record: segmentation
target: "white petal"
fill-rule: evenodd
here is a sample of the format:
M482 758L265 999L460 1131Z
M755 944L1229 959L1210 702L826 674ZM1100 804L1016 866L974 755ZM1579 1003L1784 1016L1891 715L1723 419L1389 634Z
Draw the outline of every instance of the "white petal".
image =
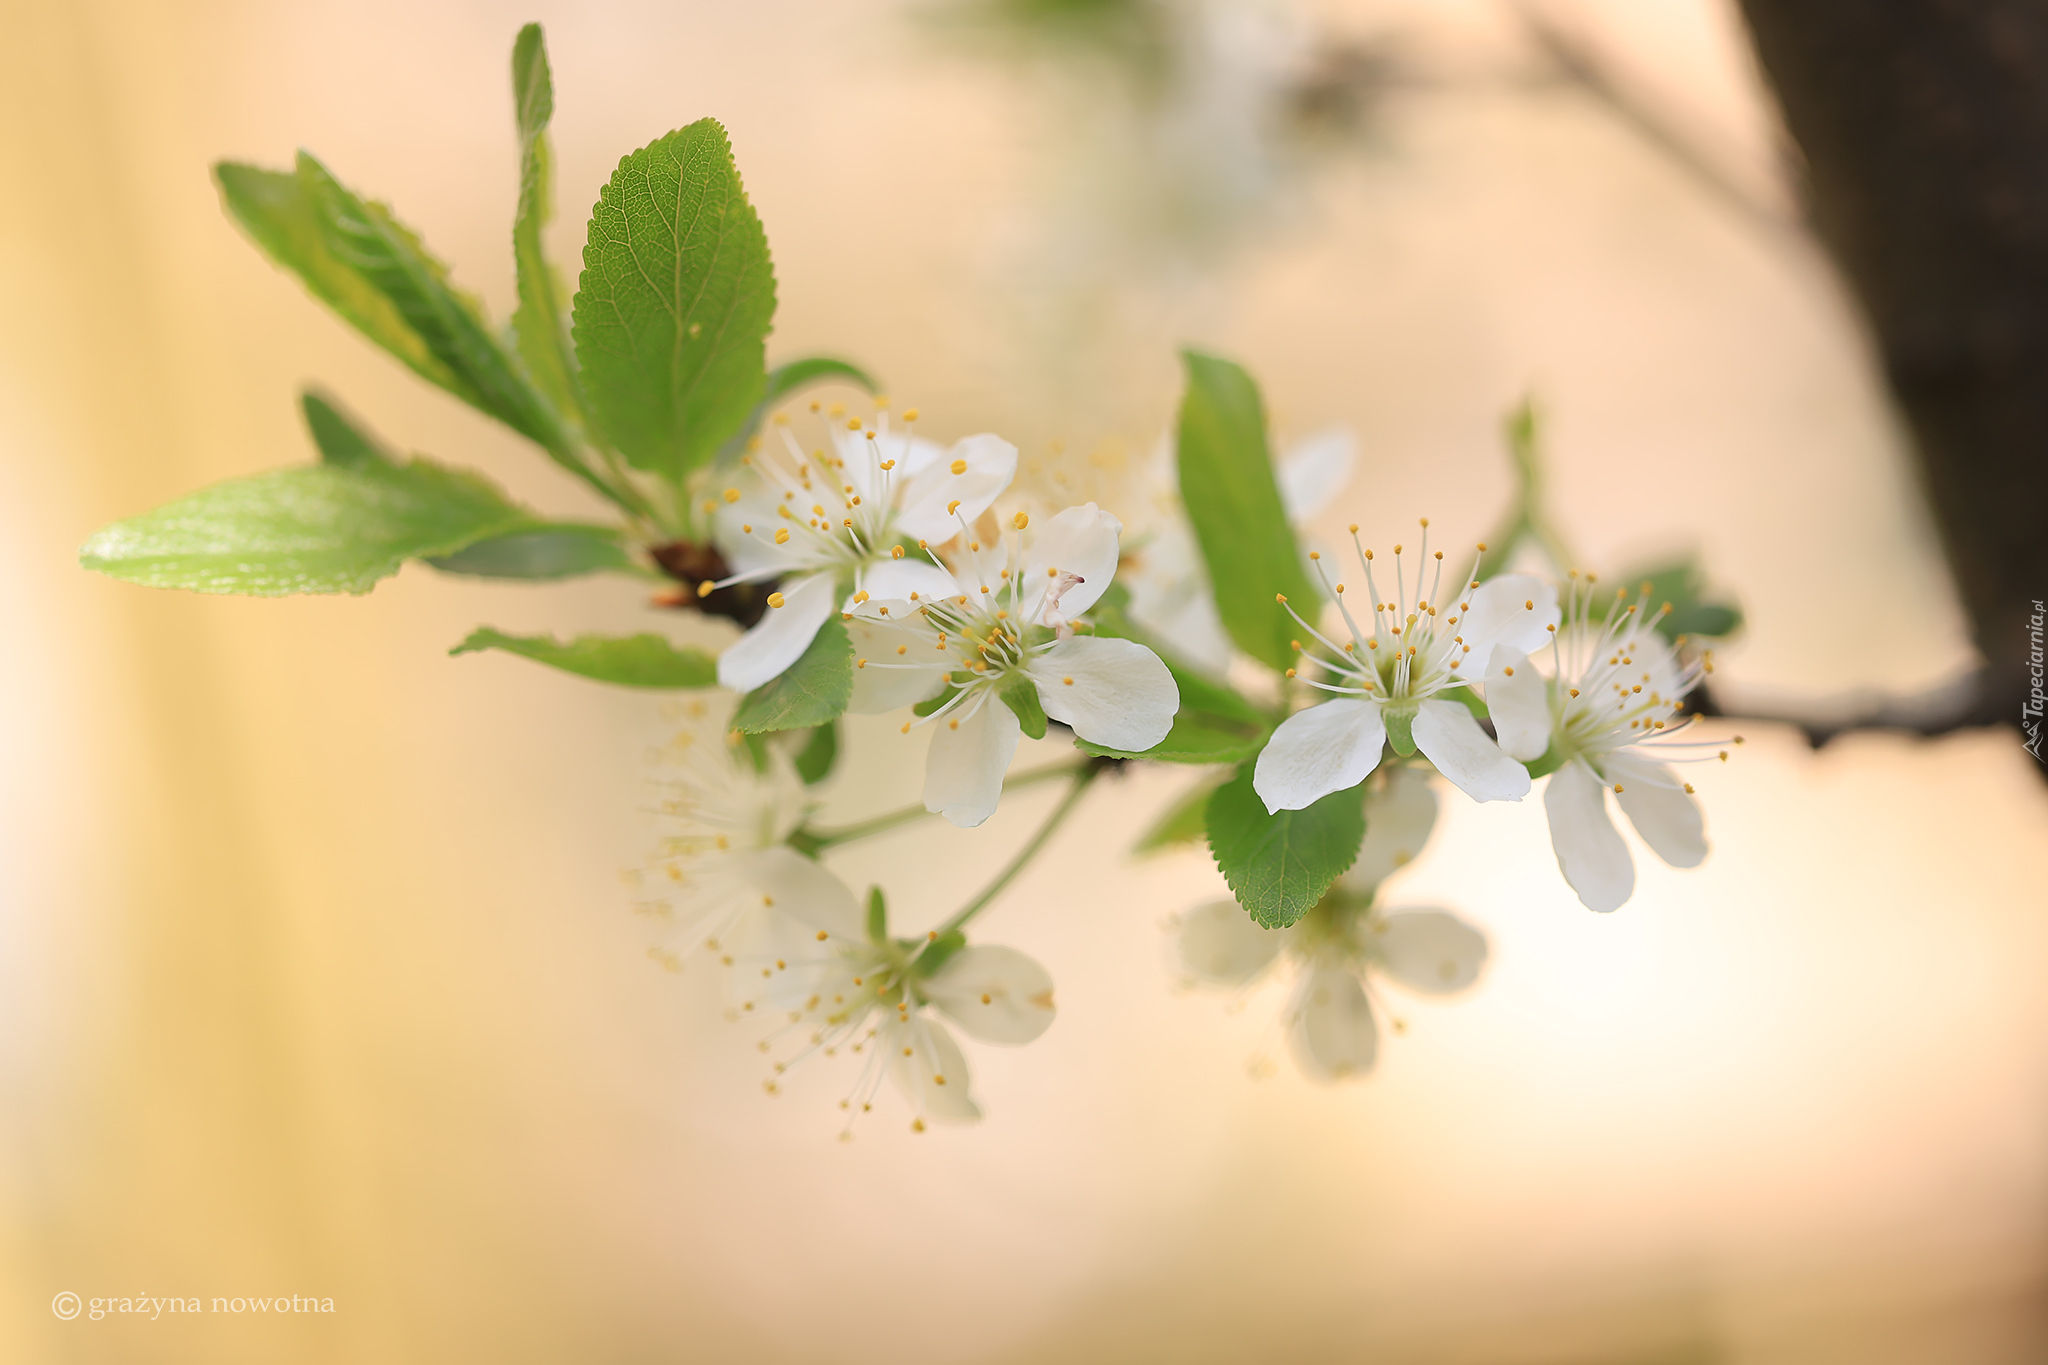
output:
M1527 763L1541 757L1550 747L1552 727L1548 682L1531 663L1526 653L1510 645L1494 648L1485 683L1485 696L1501 749L1516 759Z
M718 657L718 682L724 688L744 694L782 674L806 651L823 623L839 608L838 594L833 575L826 573L785 581L780 589L785 605L769 608L761 620Z
M1192 976L1213 984L1233 986L1248 982L1271 962L1283 946L1286 931L1261 928L1235 900L1221 900L1198 905L1179 918L1177 944L1181 962Z
M1470 603L1458 622L1458 633L1471 650L1460 667L1461 673L1474 678L1489 673L1492 649L1498 645L1513 646L1528 655L1545 646L1551 636L1547 627L1559 624L1560 618L1554 587L1529 574L1507 574L1488 580L1464 600Z
M958 441L947 454L915 473L902 494L900 510L893 523L897 532L910 539L928 539L935 546L959 533L962 519L971 524L1003 493L1014 477L1017 461L1017 448L993 434L983 433ZM954 474L953 466L964 461L965 468ZM951 504L958 501L958 509L948 510Z
M1348 789L1363 781L1379 763L1386 735L1378 704L1340 698L1299 711L1278 727L1257 760L1253 786L1270 812L1304 808L1332 792Z
M853 693L847 709L856 714L880 714L936 696L954 664L950 655L937 650L938 633L918 614L915 604L901 599L868 601L850 612L844 624L854 645L855 659L868 661L855 669Z
M922 985L926 996L971 1036L986 1042L1020 1046L1039 1037L1054 1019L1053 981L1043 966L1022 952L1005 946L974 946L961 949Z
M1151 650L1132 641L1108 637L1076 636L1060 642L1031 662L1030 671L1046 715L1070 726L1079 736L1099 745L1131 751L1148 750L1167 735L1179 706L1179 691L1167 667Z
M1633 890L1633 864L1626 846L1605 809L1603 783L1581 763L1572 761L1551 774L1544 798L1555 853L1563 875L1589 909L1600 912L1613 911L1627 901Z
M979 826L994 812L1000 797L1003 778L1021 738L1021 725L1012 711L992 693L962 703L959 709L930 723L934 732L928 755L924 796L926 808L962 828Z
M743 875L762 897L763 904L800 921L814 931L823 930L833 939L859 941L865 932L856 894L821 864L784 846L749 853Z
M1122 523L1113 515L1091 503L1061 511L1035 532L1026 552L1022 588L1017 610L1020 618L1028 622L1038 621L1047 588L1068 572L1084 580L1066 590L1059 603L1059 614L1070 619L1085 613L1110 585L1117 568Z
M1685 791L1668 766L1625 752L1610 753L1604 764L1607 776L1623 788L1616 800L1644 841L1666 862L1674 867L1689 868L1702 864L1707 853L1702 815L1695 799Z
M1286 516L1291 523L1299 524L1316 514L1348 483L1356 457L1357 439L1349 427L1324 428L1290 447L1278 461L1277 480Z
M1477 801L1518 800L1529 792L1532 784L1526 769L1507 754L1482 730L1473 714L1459 703L1437 699L1421 701L1411 730L1417 747L1446 778Z
M1348 970L1324 964L1311 970L1299 989L1293 1007L1290 1038L1298 1065L1312 1080L1336 1081L1366 1072L1373 1066L1376 1056L1376 1027L1360 980Z
M860 588L876 599L910 599L913 592L923 601L952 595L957 592L957 584L949 572L928 561L907 557L901 560L880 559L865 566L860 576Z
M1385 782L1368 787L1365 799L1366 833L1357 860L1342 879L1354 889L1368 891L1419 854L1432 830L1439 804L1426 769L1402 766L1387 772Z
M920 1116L955 1122L972 1122L982 1115L970 1092L970 1078L965 1058L953 1036L937 1021L919 1013L906 1020L886 1022L877 1041L885 1050L892 1078Z
M1463 990L1475 981L1488 957L1488 940L1479 930L1449 912L1437 908L1398 911L1372 920L1375 949L1392 977L1414 991L1443 995Z

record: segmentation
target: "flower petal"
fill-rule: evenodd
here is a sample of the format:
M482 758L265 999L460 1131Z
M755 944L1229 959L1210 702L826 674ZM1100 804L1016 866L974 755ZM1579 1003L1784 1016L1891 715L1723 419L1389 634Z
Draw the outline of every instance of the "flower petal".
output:
M1488 957L1488 941L1482 932L1450 912L1439 909L1415 909L1387 914L1372 921L1373 945L1391 977L1410 989L1432 995L1459 992L1475 982Z
M1027 1044L1042 1034L1054 1019L1053 981L1042 964L1011 947L973 945L960 949L921 987L928 999L973 1037L986 1042L1009 1045Z
M1298 1065L1309 1078L1328 1083L1367 1072L1376 1060L1376 1026L1360 979L1351 972L1331 964L1314 967L1302 982L1292 1007L1290 1040Z
M1704 862L1708 849L1704 838L1702 814L1695 800L1666 765L1624 751L1609 754L1604 763L1608 775L1621 789L1616 800L1644 841L1667 863L1678 868L1694 868Z
M910 599L914 592L920 601L946 597L957 592L957 585L951 573L928 561L907 557L901 560L882 559L866 565L860 575L860 587L874 599Z
M1503 645L1494 648L1485 681L1486 699L1501 749L1516 759L1527 763L1541 757L1551 744L1552 719L1550 714L1548 681L1531 663L1526 653L1515 647Z
M832 939L859 942L865 933L857 897L843 881L814 860L784 846L760 850L746 856L744 878L762 895L763 905L793 917L815 931L824 931Z
M1298 524L1317 514L1349 481L1357 451L1357 438L1349 428L1340 426L1323 429L1290 446L1277 463L1277 482L1288 521Z
M832 574L822 573L785 581L780 591L785 603L780 608L770 608L760 621L718 657L718 681L722 687L744 694L779 676L806 651L822 625L838 608L838 591Z
M1508 645L1529 654L1544 646L1551 636L1547 628L1561 621L1553 586L1529 574L1507 574L1488 580L1464 600L1470 604L1458 621L1458 631L1472 652L1464 657L1459 669L1466 677L1483 677L1489 674L1492 650L1498 645Z
M1177 946L1180 960L1190 975L1211 984L1234 986L1246 983L1272 962L1285 942L1286 931L1265 929L1257 924L1235 900L1221 900L1198 905L1178 918Z
M1386 772L1384 782L1368 787L1365 798L1366 832L1356 863L1343 875L1343 881L1355 890L1370 890L1419 854L1431 833L1438 809L1438 801L1427 771L1420 767L1400 766Z
M1107 747L1140 752L1158 744L1168 734L1179 705L1179 691L1169 670L1153 651L1133 641L1110 637L1076 636L1059 642L1031 662L1030 672L1046 715L1070 726L1079 737Z
M1376 703L1339 698L1297 712L1278 727L1257 760L1253 786L1270 812L1305 808L1329 793L1353 787L1367 778L1379 762L1385 740L1385 726Z
M1626 902L1633 890L1633 863L1626 846L1604 807L1604 786L1582 762L1570 762L1550 776L1544 799L1554 849L1562 874L1588 908L1601 913L1613 911Z
M855 669L853 693L847 710L856 714L880 714L936 696L954 663L953 657L937 648L938 635L909 601L894 599L872 600L843 615L845 626L853 643L856 661L868 661Z
M951 1122L971 1122L981 1118L981 1111L971 1096L969 1071L964 1055L948 1030L936 1020L919 1013L907 1018L884 1023L877 1041L884 1048L892 1078L921 1118L928 1117Z
M1412 732L1418 748L1444 776L1477 801L1518 800L1531 790L1531 780L1526 769L1503 751L1480 727L1474 715L1460 703L1430 698L1419 705Z
M987 691L961 705L955 712L932 722L934 732L928 755L924 796L926 808L961 828L980 826L995 810L1001 794L1003 778L1021 738L1021 726L1012 710Z
M971 524L1006 490L1016 473L1017 448L996 435L984 433L961 439L946 455L917 471L904 489L893 529L910 539L925 539L937 545L957 535L963 520ZM964 461L964 468L957 474L952 469ZM957 500L958 509L948 509Z
M1066 589L1059 602L1059 614L1070 619L1085 613L1106 591L1116 572L1122 523L1113 515L1091 503L1062 510L1037 531L1027 549L1017 613L1021 621L1037 622L1042 614L1046 590L1064 574L1074 574L1083 581Z

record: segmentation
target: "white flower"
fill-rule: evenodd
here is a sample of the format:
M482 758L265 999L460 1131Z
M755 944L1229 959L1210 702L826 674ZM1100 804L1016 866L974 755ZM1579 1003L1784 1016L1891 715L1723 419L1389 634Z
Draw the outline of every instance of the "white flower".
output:
M839 894L806 899L799 913L820 950L805 953L810 944L795 939L761 981L760 1003L786 1008L789 1030L800 1036L796 1053L774 1064L775 1076L815 1053L834 1057L842 1050L865 1059L854 1085L840 1105L849 1115L846 1137L857 1115L870 1111L885 1073L914 1108L913 1130L924 1131L927 1118L960 1122L979 1120L982 1111L972 1095L967 1060L944 1019L980 1041L1018 1047L1043 1034L1055 1016L1052 979L1038 962L1010 947L962 944L957 934L906 940L889 938L878 922L862 927L853 894L834 878ZM766 1087L776 1094L780 1082L771 1078Z
M1700 677L1698 668L1683 668L1644 611L1647 595L1634 605L1616 602L1605 624L1578 625L1552 640L1547 676L1520 648L1496 649L1486 677L1486 698L1502 749L1517 759L1554 766L1543 798L1560 871L1590 910L1611 911L1628 901L1634 886L1633 859L1605 807L1608 788L1645 843L1672 867L1694 868L1707 856L1702 817L1689 785L1675 776L1665 759L1690 759L1703 749L1720 747L1677 738L1690 726L1680 715L1680 702Z
M651 882L662 891L637 907L658 925L658 938L649 955L671 970L681 970L687 953L701 946L731 966L769 954L787 927L777 921L808 902L844 893L834 877L786 844L814 808L813 802L782 750L767 747L765 765L758 766L741 737L724 729L732 698L718 705L695 699L684 708L684 724L660 755L675 771L661 782L660 814L675 825L662 838L651 866L630 876L642 888Z
M1381 910L1375 905L1377 878L1408 861L1427 838L1437 804L1424 772L1402 766L1366 793L1368 832L1358 863L1299 923L1284 930L1261 929L1233 900L1201 904L1179 919L1177 945L1183 966L1199 982L1234 988L1251 987L1280 959L1294 967L1296 980L1281 1018L1302 1073L1318 1081L1335 1081L1369 1072L1376 1059L1378 1038L1371 979L1383 975L1417 994L1440 995L1462 991L1478 979L1488 953L1485 936L1449 911L1432 908Z
M1254 785L1269 811L1304 808L1327 794L1355 786L1374 770L1390 737L1397 754L1419 750L1441 773L1476 800L1520 799L1531 788L1528 773L1485 734L1466 705L1443 695L1482 677L1497 645L1531 650L1547 639L1559 616L1554 589L1529 575L1510 574L1479 584L1476 559L1468 575L1452 580L1455 606L1443 599L1443 553L1428 554L1426 522L1412 590L1401 564L1403 546L1395 545L1395 594L1383 600L1374 580L1372 554L1353 541L1370 599L1371 630L1363 633L1348 604L1342 582L1331 591L1351 640L1340 647L1287 606L1305 633L1328 651L1327 657L1305 648L1303 657L1340 678L1336 684L1306 678L1310 685L1339 696L1294 714L1277 729L1256 763ZM1310 554L1327 590L1331 587L1317 553Z
M1099 599L1116 573L1120 521L1091 503L1063 510L1027 543L1023 513L1002 546L985 549L970 533L963 536L958 560L939 594L860 602L844 616L855 643L856 667L851 712L882 713L951 693L940 707L913 724L934 724L924 792L926 807L960 827L978 826L992 814L1023 729L1005 694L1069 726L1083 739L1111 748L1142 752L1166 737L1179 704L1178 687L1155 653L1129 640L1072 634L1069 622Z
M716 515L716 540L737 572L713 586L777 577L783 581L766 615L718 658L719 685L744 693L778 676L801 656L824 622L858 592L889 598L945 592L949 581L930 565L905 556L902 541L939 543L982 514L1010 483L1018 463L1016 447L991 434L970 435L947 450L904 432L892 434L885 411L869 426L854 418L828 428L830 453L823 446L806 453L780 415L772 428L783 449L775 452L767 442L748 456L745 471L704 509Z
M1201 554L1175 490L1169 492L1170 504L1144 544L1123 566L1131 619L1157 638L1173 640L1177 657L1202 672L1220 678L1227 669L1235 649L1219 615ZM1276 478L1287 520L1298 530L1348 482L1356 455L1356 438L1347 428L1332 428L1314 434L1291 446L1275 462ZM1163 480L1172 489L1177 473L1170 443L1163 451Z

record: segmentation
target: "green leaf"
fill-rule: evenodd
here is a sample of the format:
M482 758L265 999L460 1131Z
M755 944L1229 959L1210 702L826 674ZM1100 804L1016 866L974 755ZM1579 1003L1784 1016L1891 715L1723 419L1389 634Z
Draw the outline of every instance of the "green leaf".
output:
M839 724L836 720L814 728L810 733L810 738L795 755L794 766L805 785L816 785L829 776L837 761L839 749Z
M866 920L867 933L871 942L879 946L887 942L887 912L884 894L880 886L871 886L868 898Z
M441 572L479 577L541 581L561 579L596 572L641 573L641 568L621 544L619 532L611 527L574 523L538 525L471 544L452 555L432 558L428 562Z
M738 457L774 405L792 393L815 383L840 382L859 387L871 394L879 393L879 383L864 371L849 362L826 357L811 357L788 362L768 372L764 393L741 426L720 448L718 455L721 461Z
M783 674L745 695L735 712L732 727L743 734L809 728L833 720L845 711L853 686L853 644L842 623L834 617L823 624L805 653Z
M610 494L575 458L556 414L527 381L484 322L474 301L451 287L446 270L383 205L364 200L345 188L312 155L301 152L291 175L223 162L214 168L226 209L274 263L297 274L310 291L356 328L422 376L541 444L561 463Z
M901 946L917 953L911 964L913 973L918 979L928 979L939 972L953 956L966 946L965 934L957 929L949 929L920 946L917 940L909 940Z
M1257 387L1241 366L1189 350L1183 352L1188 382L1179 416L1178 464L1181 495L1205 561L1219 614L1237 647L1279 671L1292 664L1290 639L1300 632L1275 598L1282 593L1311 621L1320 598L1302 567L1301 555L1287 520L1268 451L1265 414Z
M1689 558L1619 578L1615 586L1625 592L1624 604L1642 601L1641 589L1648 588L1647 601L1642 609L1652 613L1658 631L1671 641L1682 635L1717 639L1740 629L1743 617L1739 608L1731 604L1705 601L1708 591L1704 572L1695 559ZM1604 622L1613 609L1617 599L1609 595L1596 600L1590 614L1594 620ZM1667 601L1674 610L1659 617L1655 615Z
M1205 815L1212 855L1240 904L1265 928L1291 926L1319 901L1333 883L1355 861L1366 830L1362 796L1356 788L1330 794L1305 809L1269 814L1253 787L1253 768L1248 764L1212 796Z
M998 693L1000 699L1016 716L1025 735L1032 739L1042 739L1047 732L1048 720L1039 698L1036 685L1029 678L1020 674L1011 676Z
M531 22L520 31L513 50L512 69L516 124L520 141L520 192L513 232L517 303L511 322L516 349L533 381L563 414L581 423L583 402L569 338L565 288L543 249L542 230L552 216L552 151L546 133L553 111L552 81L541 25Z
M1207 806L1219 783L1206 781L1199 784L1174 804L1134 846L1133 853L1148 854L1205 838Z
M410 558L449 555L485 538L528 525L531 519L481 476L417 458L405 464L317 465L277 470L212 486L149 513L101 529L81 548L82 565L130 582L214 593L273 596L301 593L364 593Z
M1263 748L1270 730L1262 724L1245 724L1222 717L1192 712L1185 707L1176 715L1168 735L1148 751L1126 751L1099 745L1077 737L1074 746L1090 755L1129 759L1136 758L1190 764L1240 763L1256 755Z
M680 482L740 426L765 390L765 342L775 307L775 283L765 233L745 194L724 130L715 120L703 119L623 158L593 211L573 313L573 339L587 394L597 422L632 464Z
M358 468L372 464L390 465L396 462L396 455L370 434L356 425L322 394L311 388L301 394L302 410L310 432L324 464L346 468Z
M450 651L451 656L497 648L573 674L623 686L653 689L692 689L716 686L716 658L699 649L676 646L659 634L645 633L624 637L584 635L563 643L548 635L518 636L481 626Z

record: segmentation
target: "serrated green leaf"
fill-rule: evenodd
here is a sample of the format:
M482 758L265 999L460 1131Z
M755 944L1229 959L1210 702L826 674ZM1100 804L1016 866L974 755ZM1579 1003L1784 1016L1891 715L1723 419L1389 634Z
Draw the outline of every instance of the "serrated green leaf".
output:
M579 676L627 687L654 689L692 689L716 686L716 659L700 649L677 646L659 634L645 633L624 637L584 635L563 643L550 635L518 636L481 626L448 653L457 655L494 649L509 652Z
M1048 719L1044 711L1035 685L1029 677L1019 674L1011 677L1002 687L998 694L999 698L1015 715L1025 736L1032 739L1044 739L1048 726Z
M605 526L568 523L535 526L473 543L452 555L428 559L431 566L445 573L488 578L551 581L596 572L642 573L642 569L622 545L618 531Z
M278 470L214 485L139 517L113 524L94 535L80 551L83 566L135 583L213 593L273 596L301 593L364 593L410 558L451 554L480 540L531 524L531 518L480 475L417 459L402 464L368 463L353 467L324 464Z
M1253 787L1253 768L1246 764L1234 779L1216 790L1206 810L1206 824L1212 854L1237 899L1257 923L1272 929L1291 926L1313 907L1357 857L1365 829L1363 798L1356 788L1329 794L1305 809L1269 814Z
M541 232L552 217L552 151L546 133L554 109L551 72L540 24L530 23L520 31L513 50L512 71L516 123L520 142L520 192L513 232L517 303L511 322L517 352L532 380L566 418L581 425L584 405L569 339L566 294L559 276L545 255Z
M679 483L741 426L765 389L765 341L775 308L775 283L766 237L744 190L722 125L705 118L623 158L593 210L572 323L574 346L593 417L631 463Z
M816 785L828 777L836 764L839 752L839 724L836 720L814 728L794 759L794 765L802 781L807 785Z
M1142 855L1201 840L1205 837L1207 806L1219 783L1202 782L1173 804L1133 848L1133 853Z
M745 695L733 716L733 728L744 734L810 728L834 720L847 709L853 686L853 645L841 621L833 617L823 624L805 653L783 674Z
M526 379L484 322L474 301L451 287L446 269L383 205L362 199L342 185L312 155L300 152L294 173L285 174L227 162L215 166L216 177L227 210L275 264L296 273L309 290L357 329L422 376L543 445L560 463L612 496L577 460L555 412Z
M1283 593L1311 621L1320 597L1309 581L1277 487L1267 443L1266 419L1259 391L1249 375L1235 363L1184 350L1187 385L1179 415L1177 454L1181 495L1204 560L1220 617L1237 647L1279 671L1292 664L1290 639L1300 633L1275 597Z
M1270 730L1262 724L1241 724L1227 718L1192 712L1184 707L1176 715L1168 735L1147 751L1126 751L1099 745L1077 737L1075 747L1094 756L1130 759L1141 759L1188 764L1238 764L1254 756L1263 748Z
M321 393L308 388L301 395L302 411L323 463L344 468L357 468L370 464L391 464L396 462L395 454L364 429L355 424Z

